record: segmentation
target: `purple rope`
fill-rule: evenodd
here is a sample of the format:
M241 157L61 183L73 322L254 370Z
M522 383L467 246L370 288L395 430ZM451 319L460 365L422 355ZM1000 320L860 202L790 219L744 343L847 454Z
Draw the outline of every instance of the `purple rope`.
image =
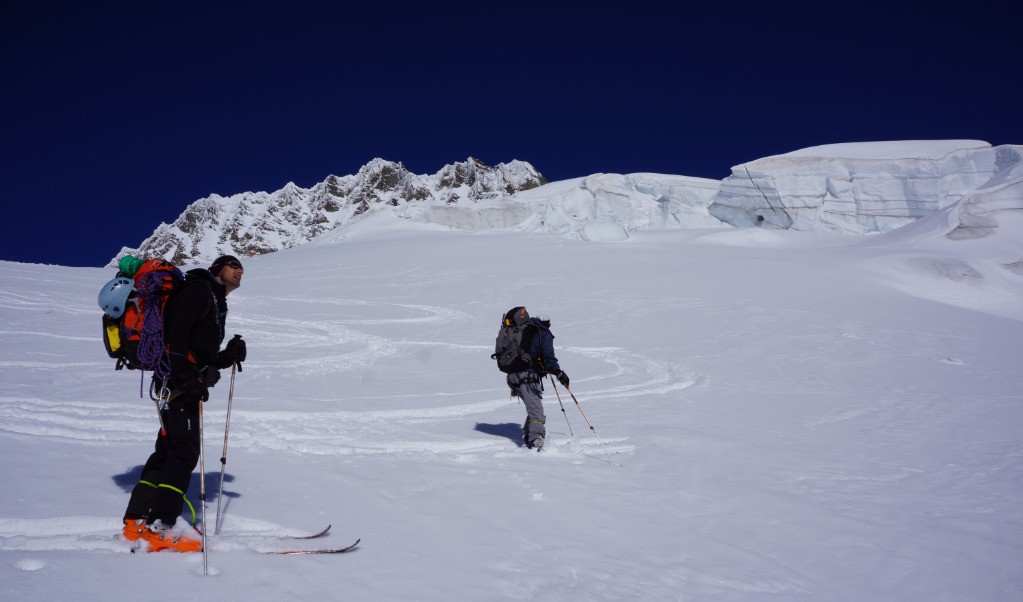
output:
M135 287L145 306L145 311L137 356L143 368L153 371L156 378L166 380L170 375L170 363L169 356L165 352L163 311L160 305L163 301L163 286L164 272L153 271L142 276L136 283ZM175 278L180 280L180 272L175 268Z

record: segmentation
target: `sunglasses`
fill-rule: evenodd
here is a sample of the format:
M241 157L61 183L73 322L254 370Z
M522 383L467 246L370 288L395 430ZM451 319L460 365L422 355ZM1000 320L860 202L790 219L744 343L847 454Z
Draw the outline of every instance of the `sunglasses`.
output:
M225 267L229 267L233 269L239 270L243 270L244 269L240 262L236 261L230 261L225 264Z

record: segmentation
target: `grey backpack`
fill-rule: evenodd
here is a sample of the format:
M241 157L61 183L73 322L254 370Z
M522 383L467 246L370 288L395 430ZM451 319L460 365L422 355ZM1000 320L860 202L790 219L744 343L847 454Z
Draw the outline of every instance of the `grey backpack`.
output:
M530 368L536 358L531 357L528 352L534 338L538 334L539 329L530 318L525 307L515 307L507 312L502 319L502 324L496 339L495 352L491 358L496 360L500 371L506 373L512 373L524 371Z

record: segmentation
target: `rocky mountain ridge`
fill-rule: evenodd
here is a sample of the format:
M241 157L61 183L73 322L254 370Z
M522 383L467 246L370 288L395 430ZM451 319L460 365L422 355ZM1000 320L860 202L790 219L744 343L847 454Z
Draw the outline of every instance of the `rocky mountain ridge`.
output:
M401 163L375 158L353 175L343 176L332 175L308 189L289 183L276 192L245 192L226 197L214 194L193 202L172 224L162 224L137 248L124 248L112 261L127 254L148 257L162 257L176 263L203 262L225 253L243 256L254 256L292 247L349 222L374 208L419 203L434 203L446 205L469 205L538 187L548 182L533 166L523 161L512 161L491 167L470 156L466 161L447 165L434 175L418 175L411 172Z

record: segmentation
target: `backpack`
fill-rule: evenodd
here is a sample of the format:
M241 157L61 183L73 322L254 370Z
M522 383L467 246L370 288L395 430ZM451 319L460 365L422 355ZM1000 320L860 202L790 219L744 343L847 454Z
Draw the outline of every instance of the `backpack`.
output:
M539 328L530 318L524 307L516 307L506 313L502 319L502 324L496 339L495 352L491 357L497 361L498 370L505 373L513 373L527 370L532 367L535 359L529 354L529 350L535 336L539 334Z
M132 257L130 261L121 260L122 271L118 271L118 277L132 277L134 286L121 315L115 318L104 312L102 319L104 344L109 356L117 361L114 369L119 370L126 367L130 370L149 370L155 373L156 378L165 379L170 374L170 364L164 339L164 313L167 303L184 278L179 268L162 259L151 259L140 263ZM124 266L129 266L126 273Z

